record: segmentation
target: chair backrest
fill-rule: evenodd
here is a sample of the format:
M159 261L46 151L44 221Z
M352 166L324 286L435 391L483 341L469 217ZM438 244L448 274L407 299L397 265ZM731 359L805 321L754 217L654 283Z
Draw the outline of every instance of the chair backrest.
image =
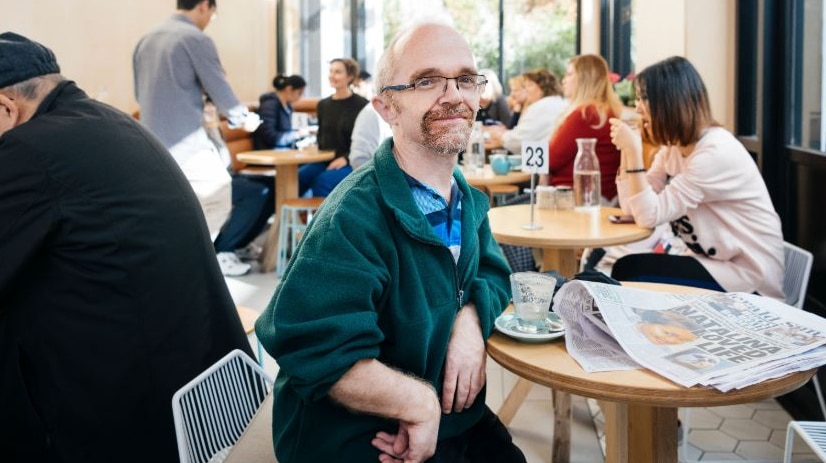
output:
M172 404L179 454L181 463L201 463L211 461L222 461L243 432L271 389L273 381L256 362L240 350L234 350L225 356L178 390L173 396Z
M785 241L784 243L784 249L785 271L783 285L783 289L786 296L786 303L799 308L803 308L812 266L813 264L813 257L812 253Z

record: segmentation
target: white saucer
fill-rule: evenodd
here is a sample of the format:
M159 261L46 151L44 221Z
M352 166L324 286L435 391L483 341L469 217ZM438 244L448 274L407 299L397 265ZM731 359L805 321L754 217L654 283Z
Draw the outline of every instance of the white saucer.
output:
M500 332L508 336L524 342L536 343L548 341L562 337L565 333L564 329L560 331L554 331L546 333L526 333L519 330L515 326L517 322L516 317L514 313L507 313L499 316L495 321L495 329ZM549 311L548 322L562 324L558 315Z

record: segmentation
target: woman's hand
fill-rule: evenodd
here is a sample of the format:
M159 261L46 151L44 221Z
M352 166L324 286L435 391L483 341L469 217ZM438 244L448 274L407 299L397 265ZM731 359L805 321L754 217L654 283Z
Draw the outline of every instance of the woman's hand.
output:
M328 164L327 169L328 170L335 170L340 169L348 165L348 160L344 157L339 157L334 159Z
M620 151L641 152L642 150L642 142L639 130L637 129L633 129L623 121L620 119L612 118L608 120L611 125L610 133L612 142Z

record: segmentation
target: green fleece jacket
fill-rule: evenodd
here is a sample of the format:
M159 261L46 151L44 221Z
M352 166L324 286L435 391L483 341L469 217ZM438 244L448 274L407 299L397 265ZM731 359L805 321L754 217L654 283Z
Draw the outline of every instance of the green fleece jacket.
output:
M347 177L325 201L310 224L269 305L255 326L259 339L281 368L274 389L273 434L277 457L281 463L375 462L379 452L369 444L378 430L396 434L399 425L393 421L348 411L328 398L328 389L358 360L372 358L431 383L441 395L447 346L457 311L469 301L475 302L485 339L491 334L495 320L510 300L509 267L493 237L487 219L488 197L468 185L457 169L453 175L462 193L462 244L458 264L417 207L403 173L392 154L392 138L381 144L374 159ZM483 390L469 410L442 416L439 433L440 439L461 434L480 419L486 397Z

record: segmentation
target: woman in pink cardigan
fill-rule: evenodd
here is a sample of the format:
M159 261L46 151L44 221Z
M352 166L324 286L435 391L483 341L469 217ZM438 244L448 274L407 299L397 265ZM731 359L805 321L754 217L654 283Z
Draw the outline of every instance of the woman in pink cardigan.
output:
M649 170L644 169L640 134L615 118L611 120L611 140L622 151L621 164L616 181L621 205L625 213L632 214L638 226L650 227L669 222L675 235L684 241L688 249L684 255L644 254L629 255L616 261L611 276L623 280L669 282L718 290L752 292L783 300L782 286L784 267L783 240L780 219L775 211L762 177L753 159L739 141L712 118L706 87L696 69L683 57L673 57L650 66L637 75L637 112L641 117L644 133L659 149Z

